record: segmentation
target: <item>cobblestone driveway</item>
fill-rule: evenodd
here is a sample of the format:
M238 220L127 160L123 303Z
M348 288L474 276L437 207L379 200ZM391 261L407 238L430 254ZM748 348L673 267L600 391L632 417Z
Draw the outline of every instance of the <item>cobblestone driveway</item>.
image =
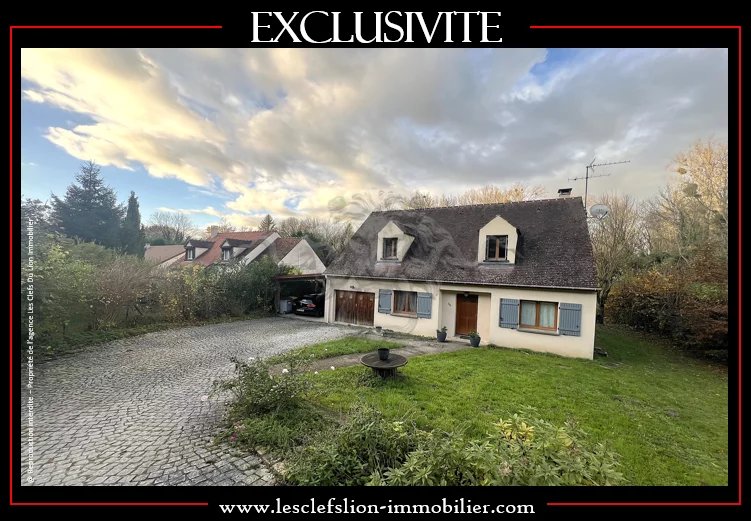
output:
M232 455L225 447L212 446L211 442L221 423L223 407L216 399L207 399L213 379L224 377L231 373L230 356L244 359L280 353L304 345L346 336L355 332L354 328L280 318L254 320L164 331L114 342L36 366L33 394L34 412L33 469L34 485L264 485L273 483L272 475L257 456ZM22 407L22 482L26 484L28 439L26 407ZM27 392L23 390L22 404L27 404Z

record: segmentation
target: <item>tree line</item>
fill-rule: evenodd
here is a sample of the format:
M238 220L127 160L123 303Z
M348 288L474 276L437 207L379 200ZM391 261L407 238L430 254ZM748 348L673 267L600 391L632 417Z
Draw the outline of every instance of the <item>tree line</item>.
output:
M608 214L602 219L590 218L590 229L600 288L598 298L598 320L624 323L636 328L658 333L671 338L683 347L720 359L726 359L728 343L728 240L729 236L728 151L727 144L710 140L697 142L675 157L672 166L675 177L653 197L641 202L625 194L607 193L596 199L610 208Z

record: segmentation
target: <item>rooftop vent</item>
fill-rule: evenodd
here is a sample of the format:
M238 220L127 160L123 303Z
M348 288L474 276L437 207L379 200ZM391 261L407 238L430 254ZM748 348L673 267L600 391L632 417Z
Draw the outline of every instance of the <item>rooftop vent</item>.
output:
M558 196L561 197L570 197L572 192L572 188L562 188L558 190Z

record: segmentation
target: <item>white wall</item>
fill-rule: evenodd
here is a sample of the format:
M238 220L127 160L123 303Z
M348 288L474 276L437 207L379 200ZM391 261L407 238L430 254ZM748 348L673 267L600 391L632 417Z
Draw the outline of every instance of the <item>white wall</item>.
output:
M484 262L486 253L486 237L489 235L508 235L507 252L507 259L512 265L515 261L515 255L518 239L518 232L516 228L500 216L497 216L480 229L478 239L477 262Z
M477 329L482 339L481 343L557 354L570 357L593 359L596 301L596 291L586 291L458 285L333 277L327 277L325 318L327 322L335 322L335 290L371 292L375 294L374 325L405 333L433 337L437 329L446 325L449 337L455 336L456 295L460 293L478 294L478 310ZM582 304L581 337L552 334L534 333L499 327L500 302L501 298ZM394 316L378 312L378 297L379 289L425 292L433 293L431 319Z
M159 264L159 268L166 268L170 266L171 266L177 262L186 260L185 259L185 253L183 252L171 258L166 260Z
M437 285L428 283L419 283L342 278L338 277L327 277L325 314L327 322L335 322L335 290L371 292L375 294L374 326L380 326L386 329L422 336L435 337L437 327L440 307L440 293ZM405 291L428 292L433 294L431 318L417 318L398 316L378 312L378 299L379 289L387 289Z
M383 251L383 240L386 238L397 238L397 257L396 261L401 262L406 254L409 248L414 240L413 236L405 234L393 221L389 221L381 230L377 235L376 261L380 261L382 259Z
M303 239L278 263L297 268L304 274L320 274L325 270L325 266L312 248L306 240Z

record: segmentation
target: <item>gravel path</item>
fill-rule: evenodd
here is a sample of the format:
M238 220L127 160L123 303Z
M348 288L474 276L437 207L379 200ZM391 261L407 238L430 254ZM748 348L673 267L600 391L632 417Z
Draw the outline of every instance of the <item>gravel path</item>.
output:
M223 404L207 397L213 380L228 376L232 372L231 356L243 359L279 354L303 346L359 333L357 328L281 318L260 319L163 331L109 343L36 366L33 391L33 472L28 472L28 390L22 389L22 483L27 484L27 477L32 476L35 485L273 485L272 475L256 455L233 455L229 449L210 444L222 421Z

